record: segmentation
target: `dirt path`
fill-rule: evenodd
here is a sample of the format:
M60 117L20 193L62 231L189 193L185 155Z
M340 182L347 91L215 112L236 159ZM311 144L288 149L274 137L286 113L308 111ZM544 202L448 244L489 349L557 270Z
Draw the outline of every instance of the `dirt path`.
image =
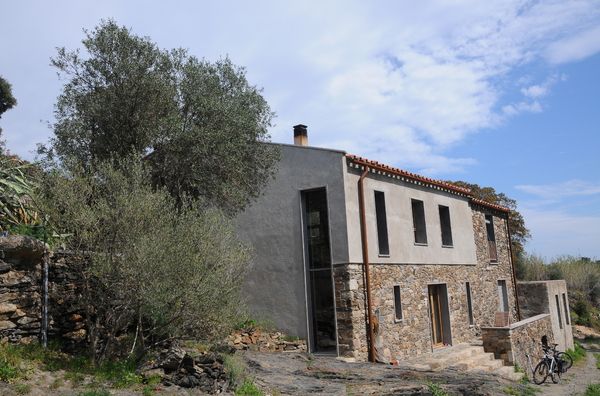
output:
M600 350L588 350L585 362L575 365L564 375L559 384L553 384L549 378L541 387L542 391L539 396L568 396L583 395L588 385L595 383L600 383L600 370L596 366L595 353L600 353Z

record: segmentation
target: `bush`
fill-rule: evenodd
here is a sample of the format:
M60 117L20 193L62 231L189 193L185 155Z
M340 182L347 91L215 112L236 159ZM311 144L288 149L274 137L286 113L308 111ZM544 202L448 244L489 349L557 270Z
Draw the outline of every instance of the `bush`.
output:
M568 353L572 358L574 363L579 361L583 359L586 355L586 350L577 342L575 342L574 349L569 349L565 352Z
M590 384L587 388L585 394L584 392L584 396L600 396L600 384Z
M87 323L90 345L90 356L96 364L108 361L131 349L133 340L138 339L135 348L139 355L163 340L185 336L211 340L231 330L243 308L240 301L239 290L249 258L249 248L238 241L231 220L218 210L193 201L179 202L163 190L155 190L150 183L149 172L140 160L125 160L117 163L106 162L92 174L80 169L71 172L56 170L48 175L38 198L60 231L73 234L65 242L67 248L87 258L72 268L82 280L82 303L86 317L96 319ZM131 334L128 347L120 346L117 339Z

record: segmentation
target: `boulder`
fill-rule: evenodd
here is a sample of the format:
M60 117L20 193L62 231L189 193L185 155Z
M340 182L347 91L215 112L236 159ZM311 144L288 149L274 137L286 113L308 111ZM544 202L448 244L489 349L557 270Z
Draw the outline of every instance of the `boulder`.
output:
M22 263L26 262L35 263L39 262L43 256L48 251L45 243L31 237L22 235L11 235L0 237L0 256L5 262L14 263Z

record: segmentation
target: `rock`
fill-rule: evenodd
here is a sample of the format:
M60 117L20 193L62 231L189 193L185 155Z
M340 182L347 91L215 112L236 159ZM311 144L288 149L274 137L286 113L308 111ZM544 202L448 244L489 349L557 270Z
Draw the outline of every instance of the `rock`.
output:
M85 329L80 329L75 331L64 334L64 337L78 342L85 340L87 333Z
M22 262L37 263L47 251L46 245L42 242L32 237L21 235L10 235L5 237L0 237L0 252L2 252L4 260L10 262Z
M162 379L165 377L165 371L161 368L151 368L153 369L148 369L141 372L141 375L146 379L148 379L152 377L158 377Z
M12 269L12 265L1 260L0 261L0 273L4 273L9 271Z
M15 304L9 303L1 303L0 306L0 314L15 312L18 308Z
M11 315L11 318L18 318L26 315L26 313L22 310L18 308L17 308L14 313L15 314Z
M25 316L18 320L17 323L20 325L24 325L29 324L38 320L37 318L33 318Z
M0 321L0 330L11 329L16 327L16 325L11 321L3 320L5 321Z
M179 368L183 359L186 355L185 351L178 347L174 346L162 351L159 358L158 362L155 366L165 370L165 372L173 372Z
M83 319L82 315L75 313L71 315L70 315L69 319L72 321L77 322L84 320Z

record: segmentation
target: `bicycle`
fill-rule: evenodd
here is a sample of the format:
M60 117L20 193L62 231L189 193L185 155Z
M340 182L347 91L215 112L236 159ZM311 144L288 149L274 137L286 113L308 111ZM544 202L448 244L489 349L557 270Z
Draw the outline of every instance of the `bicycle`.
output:
M544 343L542 343L542 347L544 354L542 360L538 363L533 371L533 377L534 383L539 385L544 383L549 375L553 383L560 383L561 375L567 371L573 364L572 357L568 354L564 352L559 352L555 349L558 344L555 344L551 347Z

